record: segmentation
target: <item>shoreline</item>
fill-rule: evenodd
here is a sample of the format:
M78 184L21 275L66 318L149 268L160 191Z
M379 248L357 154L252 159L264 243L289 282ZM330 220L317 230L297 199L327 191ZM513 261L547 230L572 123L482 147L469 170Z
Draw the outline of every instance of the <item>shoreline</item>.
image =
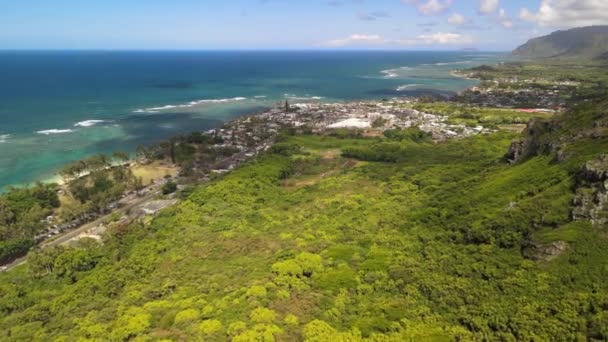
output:
M83 215L89 217L106 217L120 208L123 201L136 201L140 206L152 201L152 197L140 201L136 199L150 194L152 188L155 195L160 193L159 187L172 182L177 190L178 185L184 188L193 187L213 180L237 168L242 164L271 149L274 145L280 132L289 131L302 134L312 133L321 135L344 134L355 134L360 137L376 138L391 130L406 130L412 128L425 133L433 142L438 143L453 139L459 139L496 132L498 128L487 125L480 120L475 124L450 119L451 115L425 108L426 101L420 96L403 96L390 98L357 100L334 102L311 101L280 104L278 102L274 107L245 114L228 121L218 128L194 132L190 135L180 135L147 147L142 152L138 149L138 159L132 159L123 163L114 163L106 169L119 165L130 164L129 168L133 171L134 167L158 163L165 164L170 155L175 174L154 178L149 185L140 190L124 192L100 212L88 212ZM192 150L191 159L183 159L179 162L174 162L174 149L181 144L189 145ZM41 236L43 241L56 235L55 231L63 232L62 228L47 228ZM54 182L65 188L65 184L58 174L46 181ZM78 174L77 178L85 177L88 173ZM346 129L351 133L345 133L339 129ZM452 103L457 105L462 102L458 100ZM465 99L463 103L474 104ZM476 87L471 85L465 91ZM81 223L75 225L80 230Z
M328 99L327 97L319 96L298 97L286 96L284 98L270 99L266 96L254 96L250 100L262 100L275 104L264 111L267 111L286 101L292 101L295 105L318 104L342 104L357 103L369 101L378 101L386 99L396 99L418 98L427 95L431 95L435 94L445 98L449 97L467 90L473 86L468 86L458 91L450 91L453 95L445 95L446 91L429 87L429 88L405 90L395 90L395 94L386 94L386 96L372 95L360 98L346 99ZM55 169L41 172L41 176L34 180L23 183L6 184L0 188L0 194L6 193L6 191L12 187L19 188L25 188L33 186L37 183L50 184L65 185L62 177L57 174L58 170L69 163L61 165ZM222 123L219 127L210 128L207 130L216 130L236 120L247 117L253 116L261 112L254 110ZM195 102L224 103L228 100L233 100L250 99L238 97L214 100L210 99L206 100L192 101L188 106ZM109 122L105 120L99 120L89 119L80 122L74 126L85 123L88 125L79 125L82 127L89 127L102 122ZM477 80L459 76L453 73L457 70L453 70L448 73L451 77L477 81ZM166 105L161 108L178 107L180 105ZM154 145L164 140L160 139L155 142L146 146ZM156 110L162 107L148 108ZM191 132L184 132L180 134L186 134ZM405 94L399 95L400 91ZM142 111L141 109L133 112ZM400 85L398 88L404 87ZM157 111L152 112L157 113Z
M69 164L62 164L62 165L50 172L46 171L41 173L45 175L43 175L37 179L26 183L18 183L8 184L0 188L0 195L4 194L11 188L26 188L31 187L38 183L48 184L46 185L55 184L59 186L64 186L65 182L58 172L61 168ZM336 100L325 102L317 100L313 100L301 102L294 102L293 105L325 104L335 104L342 105L350 103L359 103L367 101L380 101L381 98L371 97L369 98L342 100ZM244 118L253 117L257 115L263 114L276 107L280 103L278 102L272 107L263 111L254 111L248 112L236 118L227 121L218 126L202 131L201 132L217 130L223 126L231 124L233 122L238 121ZM147 147L155 145L167 139L160 139L155 142L146 146ZM78 177L85 177L88 173L84 173ZM403 98L410 98L406 96L403 96ZM185 132L182 134L190 133L192 132ZM133 162L135 159L131 159Z

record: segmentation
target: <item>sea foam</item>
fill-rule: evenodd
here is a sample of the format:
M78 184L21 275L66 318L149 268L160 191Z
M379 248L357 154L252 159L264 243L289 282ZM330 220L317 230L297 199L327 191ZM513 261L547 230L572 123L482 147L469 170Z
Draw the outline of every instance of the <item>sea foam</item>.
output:
M408 70L412 68L410 67L405 66L403 67L402 67L394 69L382 70L381 73L384 74L384 78L396 78L400 76L399 72L403 70Z
M107 122L104 120L86 120L84 121L79 122L75 124L74 125L74 126L85 127L89 127L93 126L97 124Z
M407 90L421 86L423 85L419 84L406 84L408 85L403 85L396 88L397 91L403 91Z
M235 98L215 99L205 99L192 101L186 104L172 105L168 105L135 110L134 113L158 113L166 110L175 109L190 108L202 104L210 103L211 104L234 102L248 100L244 97L233 97Z
M0 134L0 143L4 143L10 138L10 134Z
M384 70L380 72L386 76L383 77L388 78L395 78L399 76L396 72L396 69L392 69L388 70Z
M50 130L45 130L37 131L38 134L48 135L55 134L60 134L73 132L73 130L71 129L48 129Z
M312 96L308 95L304 96L299 96L292 94L284 94L287 99L295 101L309 101L320 100L324 99L324 97L318 96Z

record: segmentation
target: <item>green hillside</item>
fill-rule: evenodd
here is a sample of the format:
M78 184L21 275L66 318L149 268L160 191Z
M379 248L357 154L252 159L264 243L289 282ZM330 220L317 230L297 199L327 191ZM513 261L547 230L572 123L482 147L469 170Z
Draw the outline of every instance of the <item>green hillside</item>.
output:
M517 134L502 132L435 144L418 132L392 132L381 138L354 138L307 135L284 136L273 151L216 181L198 187L188 198L151 221L112 228L103 245L90 241L77 248L53 249L31 255L27 266L0 275L0 339L7 341L127 341L228 341L338 341L563 340L604 340L608 338L608 233L588 196L602 196L603 186L592 175L606 175L607 166L599 156L608 149L606 101L593 100L562 116L532 124L522 140L516 165L506 164L504 156Z
M555 58L568 59L572 58L585 59L605 59L606 54L608 54L608 26L592 26L554 32L549 35L532 39L512 52L514 55L526 58Z

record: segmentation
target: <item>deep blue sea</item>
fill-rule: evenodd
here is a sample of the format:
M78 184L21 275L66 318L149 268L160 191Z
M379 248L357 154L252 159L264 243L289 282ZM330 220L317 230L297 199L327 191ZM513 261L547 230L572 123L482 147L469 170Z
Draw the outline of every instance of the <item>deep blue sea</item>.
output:
M148 144L176 134L217 127L227 120L270 106L288 98L292 102L319 101L343 101L355 99L384 98L413 94L422 89L433 89L441 91L460 91L474 84L470 81L450 76L450 70L497 62L504 57L500 53L455 52L346 52L324 51L260 52L106 52L58 51L48 52L0 51L0 188L48 179L64 164L97 153L119 150L133 152L137 144Z

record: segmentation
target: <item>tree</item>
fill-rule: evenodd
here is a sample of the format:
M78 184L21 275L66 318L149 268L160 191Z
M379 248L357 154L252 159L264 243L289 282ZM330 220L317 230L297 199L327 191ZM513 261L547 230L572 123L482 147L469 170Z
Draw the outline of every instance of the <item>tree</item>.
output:
M16 217L15 213L11 207L9 202L4 198L0 197L0 225L4 225L7 226L11 225L16 222Z
M136 148L136 158L141 159L147 159L148 157L148 152L147 148L143 145L138 145Z
M204 320L199 326L200 331L205 335L209 335L214 334L219 332L223 329L223 325L220 321L213 319L209 319L211 320Z
M199 320L200 316L200 314L198 310L194 309L187 309L177 313L174 320L174 323L179 326L183 326L187 323L191 323L191 322Z
M189 177L193 175L194 173L194 163L191 161L185 161L182 165L180 172L180 176L185 177Z
M120 340L124 341L129 340L146 331L151 324L151 315L140 308L136 307L132 307L122 316L117 320L115 329L112 334L115 340Z
M114 153L113 151L112 157L117 160L124 162L127 162L130 158L129 154L127 152L121 151L115 151Z
M86 179L82 178L73 181L68 184L68 188L73 197L79 200L82 204L88 201L90 197L89 189L88 188Z
M95 155L88 158L83 161L86 166L88 170L95 171L103 169L109 166L110 164L110 160L106 155L102 154L97 154L99 155Z
M59 255L65 251L65 248L61 246L57 246L51 248L35 250L29 253L28 258L28 263L27 263L29 272L35 277L41 277L52 274L54 271L55 266L55 262Z
M52 208L56 208L60 206L60 202L59 198L57 194L57 184L44 184L41 182L37 182L35 186L30 190L31 196L35 198L36 200L42 207L50 209Z
M58 277L68 279L74 283L77 279L77 274L80 272L85 272L94 269L101 257L100 246L94 239L89 239L82 242L82 246L77 248L67 248L57 255L54 261L53 268L53 273Z
M166 195L174 193L176 190L177 192L177 185L176 183L172 181L167 181L169 182L165 183L162 189L164 195Z
M115 182L124 183L129 181L133 175L132 176L132 172L128 167L122 166L116 166L112 168L112 177Z
M63 178L65 183L69 183L72 180L78 177L83 173L84 173L87 167L85 163L82 161L78 161L72 163L65 166L59 171L59 175Z
M388 120L383 118L384 117L377 117L372 123L372 127L374 128L378 128L383 127L389 122Z
M162 159L168 157L174 165L176 162L176 140L178 140L174 137L166 141L161 142L158 146L160 147L159 155L160 159Z
M250 317L251 321L257 323L271 323L275 320L276 320L277 315L275 311L266 308L260 307L261 308L257 308L251 312Z
M134 177L133 182L133 186L135 189L136 190L140 190L144 188L143 179L142 177Z
M91 190L93 194L96 194L106 192L112 187L114 183L112 181L109 177L108 173L105 171L97 171L91 174L93 186Z

